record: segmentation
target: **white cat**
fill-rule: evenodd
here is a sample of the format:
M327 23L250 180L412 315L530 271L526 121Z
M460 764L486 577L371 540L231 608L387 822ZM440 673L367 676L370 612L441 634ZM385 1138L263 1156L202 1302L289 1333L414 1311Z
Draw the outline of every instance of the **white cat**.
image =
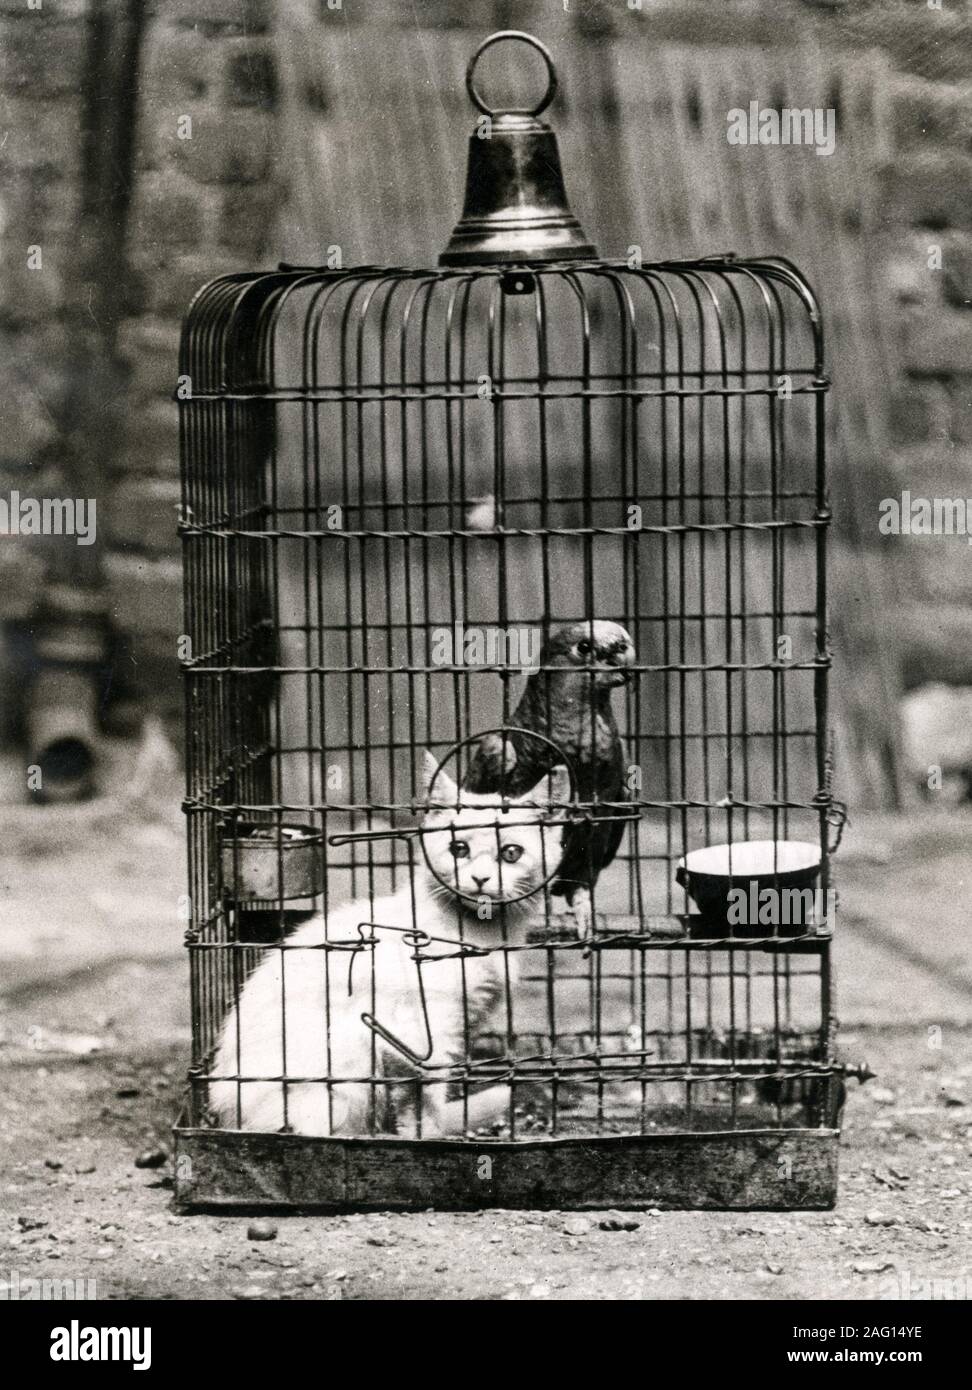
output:
M431 961L421 967L429 1025L427 1035L413 950L402 933L414 930L483 948L524 941L528 922L544 913L544 893L527 894L553 875L560 858L561 825L543 825L542 816L558 820L571 792L566 768L560 767L504 811L497 796L461 791L426 752L424 786L427 808L422 820L424 855L416 846L412 879L387 897L349 903L324 918L318 915L287 939L287 950L272 949L243 986L239 1001L224 1022L212 1076L280 1079L211 1081L208 1104L222 1127L272 1132L284 1128L306 1135L347 1135L389 1131L423 1136L459 1134L501 1118L510 1102L510 1087L501 1083L452 1099L445 1080L418 1086L406 1078L445 1076L445 1071L424 1072L362 1021L365 1013L422 1058L432 1044L426 1067L446 1067L466 1057L478 1034L507 1030L507 991L515 987L520 953L499 951L457 959L451 946L432 941L426 952L453 958ZM350 955L347 951L297 950L327 941L355 943L372 931L361 923L374 923L375 944L354 957L352 995L348 991ZM371 1075L401 1078L393 1086L367 1084ZM282 1003L281 966L286 984L286 1007Z

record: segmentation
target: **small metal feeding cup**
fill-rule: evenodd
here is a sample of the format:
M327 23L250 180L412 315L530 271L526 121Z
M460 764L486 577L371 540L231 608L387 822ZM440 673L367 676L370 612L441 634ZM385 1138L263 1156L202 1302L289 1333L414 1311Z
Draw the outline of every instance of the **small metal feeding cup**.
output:
M224 886L238 903L273 902L314 897L322 890L322 833L303 825L256 822L238 822L224 831L222 842L222 870Z

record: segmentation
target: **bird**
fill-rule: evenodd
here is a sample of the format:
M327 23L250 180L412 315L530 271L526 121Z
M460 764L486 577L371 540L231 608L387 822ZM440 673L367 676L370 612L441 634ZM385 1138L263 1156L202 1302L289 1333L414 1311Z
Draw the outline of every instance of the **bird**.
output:
M463 783L467 791L522 796L559 762L565 760L574 777L576 798L592 816L617 816L605 820L576 819L564 827L561 858L549 891L562 897L588 932L591 926L591 893L600 873L614 858L630 820L615 807L604 804L626 801L625 748L611 705L612 690L628 681L635 658L634 644L624 626L608 620L581 620L553 630L541 650L538 670L530 675L508 727L482 735L472 757ZM549 739L563 755L561 759L544 739Z

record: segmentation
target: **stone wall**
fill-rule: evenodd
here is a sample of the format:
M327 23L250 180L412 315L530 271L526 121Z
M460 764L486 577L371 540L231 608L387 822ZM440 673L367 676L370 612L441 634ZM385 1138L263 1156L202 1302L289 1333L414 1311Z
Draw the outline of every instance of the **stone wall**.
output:
M65 392L64 275L79 217L82 159L80 140L83 72L87 21L84 3L65 4L41 14L28 9L27 0L1 0L0 7L0 360L3 426L0 430L0 495L57 492L65 485L58 451L57 404ZM0 619L28 619L46 574L42 547L19 539L0 544Z
M110 544L107 573L113 618L134 635L147 675L157 675L165 690L175 685L175 634L181 631L181 571L175 535L178 501L178 419L174 400L180 320L197 288L220 273L272 264L273 213L280 194L274 170L277 82L270 32L271 0L162 0L148 20L142 46L141 107L136 149L136 178L129 233L129 261L137 286L138 312L122 322L118 347L130 370L125 427L113 469Z
M881 175L880 188L886 232L883 251L892 326L900 348L901 375L889 395L890 420L895 441L894 470L899 486L917 498L972 498L972 75L972 27L967 4L945 2L941 13L921 6L895 7L895 25L884 23L880 7L854 22L857 34L885 47L891 61L895 157ZM936 680L972 685L972 556L966 536L905 536L885 541L896 548L910 581L910 600L891 620L897 636L905 686Z
M124 18L140 27L136 113L122 258L113 268L121 288L98 343L118 369L110 439L97 461L99 566L87 612L102 611L123 641L111 692L177 709L181 697L175 657L175 636L182 630L180 561L176 532L178 504L178 420L174 397L180 320L194 291L218 273L268 264L279 188L274 169L277 87L269 0L46 0L38 11L28 0L0 0L0 36L3 138L0 142L0 205L3 211L0 340L4 395L15 404L0 435L0 493L75 495L70 468L64 467L64 434L70 426L72 297L78 289L73 272L85 226L82 197L95 155L85 143L97 137L86 109L85 82L104 79L99 46ZM0 620L30 625L40 610L39 598L60 578L64 547L46 537L38 544L20 538L0 554ZM42 246L42 267L28 269L29 247Z
M128 648L116 687L175 710L180 698L173 642L182 626L177 514L178 424L173 400L179 321L195 288L221 271L271 266L277 258L274 214L285 198L278 154L281 100L275 30L292 4L313 15L314 0L44 0L0 0L0 53L2 57L0 369L5 421L0 436L0 491L71 490L60 445L71 384L63 335L72 310L69 282L83 220L82 187L86 168L84 86L93 35L124 11L142 22L137 107L125 247L117 265L117 322L102 327L122 373L110 443L99 460L99 578L107 613ZM900 372L887 393L897 478L932 495L972 496L972 28L967 0L944 0L940 12L916 0L856 0L852 5L806 0L646 0L640 13L618 0L569 0L567 20L550 16L551 0L515 4L500 0L473 7L455 0L430 0L419 21L432 29L469 28L469 44L492 27L574 24L580 41L661 44L785 44L795 16L841 50L881 50L887 59L896 158L874 173L891 334L900 347ZM966 545L922 544L916 539L899 545L909 603L888 622L902 632L901 660L907 684L930 675L972 681L972 566ZM29 622L43 588L50 550L17 542L0 550L0 619ZM416 10L381 0L345 0L340 16L320 0L320 23L387 30L375 52L394 54L396 26L415 27ZM375 190L351 187L347 196L375 208ZM43 270L27 269L28 247L43 246ZM941 247L941 270L928 267L934 246ZM328 96L308 91L307 101L320 105Z

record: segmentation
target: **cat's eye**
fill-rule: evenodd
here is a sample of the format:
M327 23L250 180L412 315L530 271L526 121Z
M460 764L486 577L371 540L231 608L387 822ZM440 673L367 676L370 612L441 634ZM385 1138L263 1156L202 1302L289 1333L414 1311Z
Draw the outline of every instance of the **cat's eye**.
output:
M457 840L453 840L450 845L450 853L457 859L468 857L469 853L469 845L465 842Z
M577 643L576 650L579 655L585 656L591 653L592 649L592 642L586 639L583 639Z
M513 844L508 844L503 847L501 851L501 857L504 862L512 864L518 861L521 857L523 853L523 847Z

